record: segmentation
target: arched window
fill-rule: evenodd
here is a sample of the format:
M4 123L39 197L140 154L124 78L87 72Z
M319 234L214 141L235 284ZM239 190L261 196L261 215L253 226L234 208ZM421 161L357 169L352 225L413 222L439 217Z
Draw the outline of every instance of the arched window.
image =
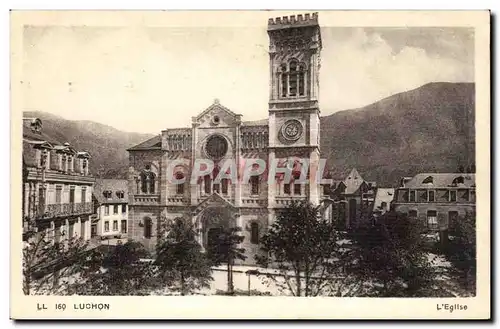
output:
M304 96L305 94L305 67L302 63L300 66L299 64L298 81L298 90L299 96Z
M298 60L293 59L287 64L281 64L279 72L281 89L280 91L281 97L299 97L304 96L306 92L305 80L306 72L306 65L297 61Z
M228 194L228 190L229 180L225 178L221 180L222 190L222 194L228 195L226 194Z
M145 194L154 194L155 192L155 179L156 177L154 173L149 171L144 171L140 174L141 188L141 192Z
M456 185L460 184L464 184L464 178L463 176L459 176L457 177L453 180L452 184L456 186Z
M294 98L297 94L298 80L298 66L296 61L291 61L289 64L289 96Z
M155 174L151 172L150 171L149 178L149 192L150 194L154 194L155 192Z
M299 182L298 181L300 178L300 172L295 171L293 174L294 184L294 195L301 195L301 188L302 184Z
M259 177L257 176L251 176L250 178L251 190L251 194L254 195L258 195L259 193Z
M204 190L206 194L210 194L211 192L211 179L210 175L205 175L204 178Z
M423 180L422 183L423 184L433 184L433 177L431 176L429 176Z
M252 222L250 226L251 228L251 243L254 244L258 244L259 242L259 227L258 223L254 222Z
M212 173L212 179L215 181L219 174L219 168L217 167L215 167ZM218 182L214 182L213 185L213 192L221 193L220 192L220 184Z
M147 217L145 218L144 219L144 236L146 239L150 239L152 236L152 222L151 218Z
M184 183L177 183L176 186L176 194L179 195L183 195L184 193ZM184 178L184 174L180 172L178 172L175 174L175 178L178 180L180 180Z
M288 75L287 68L286 64L282 64L284 65L281 65L281 96L283 97L287 97L288 95Z
M140 176L141 184L141 192L145 194L147 193L147 173L143 172L142 172Z

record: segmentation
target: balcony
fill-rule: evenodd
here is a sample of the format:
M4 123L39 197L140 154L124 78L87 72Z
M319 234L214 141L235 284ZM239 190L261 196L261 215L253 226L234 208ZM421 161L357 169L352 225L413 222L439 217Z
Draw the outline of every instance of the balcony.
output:
M302 196L276 196L275 199L275 203L277 207L285 207L289 205L294 201L307 201L307 198L308 197L300 195Z
M56 204L52 204L46 205L45 210L45 217L62 217L72 215L76 215L89 214L93 213L93 208L91 202L84 203L72 203Z
M160 196L159 195L149 194L145 194L143 195L139 194L133 196L134 204L140 204L145 205L152 204L150 205L158 204L160 200Z
M172 205L182 205L188 202L188 199L183 196L171 196L167 197L167 204Z

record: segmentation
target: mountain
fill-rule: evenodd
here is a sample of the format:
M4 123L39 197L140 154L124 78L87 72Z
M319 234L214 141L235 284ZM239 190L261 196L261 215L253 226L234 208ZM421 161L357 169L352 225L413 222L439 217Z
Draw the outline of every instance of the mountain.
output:
M37 117L42 120L43 130L48 136L62 143L67 142L73 147L78 150L85 150L91 153L91 164L89 168L92 174L104 178L126 178L126 174L128 170L128 153L126 149L154 136L150 134L131 133L118 130L110 126L90 121L76 121L68 120L58 116L44 112L38 111L27 111L22 114L26 117Z
M396 94L359 109L342 111L321 118L321 156L327 158L328 167L333 168L334 175L343 178L345 172L355 166L365 179L377 181L381 185L395 185L402 176L412 176L419 172L456 172L459 165L468 166L467 157L473 164L475 156L475 87L473 83L429 83L416 89Z
M402 176L411 176L421 172L455 172L460 165L468 166L467 158L474 160L475 154L475 132L474 128L475 116L475 88L473 83L440 83L427 84L416 89L399 93L362 108L342 111L321 118L321 156L327 159L328 167L332 169L335 178L342 179L351 168L356 167L364 179L377 181L380 187L395 185ZM93 157L91 163L94 174L98 174L105 178L124 178L128 167L128 154L126 149L150 138L155 135L122 132L109 126L89 121L72 121L42 112L25 112L25 116L38 117L43 121L43 131L55 139L63 142L67 141L75 148L89 151ZM263 119L259 124L266 124Z

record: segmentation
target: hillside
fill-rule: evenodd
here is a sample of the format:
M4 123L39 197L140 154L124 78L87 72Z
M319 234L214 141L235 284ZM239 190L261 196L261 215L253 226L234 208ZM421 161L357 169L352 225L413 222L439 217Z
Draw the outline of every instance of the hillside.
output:
M66 142L78 150L88 150L92 156L90 169L92 174L105 178L126 178L126 174L128 169L128 153L126 149L154 136L153 135L136 133L130 133L121 131L109 126L91 121L71 121L55 115L44 112L36 111L31 112L24 112L24 117L37 117L41 119L43 123L43 131L48 135L61 143Z
M475 152L474 109L475 99L473 83L430 83L419 88L394 95L362 108L338 112L321 118L321 147L322 157L328 158L328 165L335 173L336 178L344 178L344 173L355 166L365 179L377 181L381 185L387 186L396 184L401 176L411 176L419 172L429 171L444 172L455 171L460 164L466 166L467 153L470 159L474 159ZM42 112L25 112L25 116L36 116L42 119L44 131L52 137L61 141L67 141L76 148L88 150L92 155L92 172L106 178L114 178L125 177L128 165L128 154L126 149L154 136L152 135L123 132L106 125L88 121L72 121ZM322 113L328 113L328 106L322 105Z
M321 118L321 145L322 157L327 157L329 166L341 177L349 168L356 167L365 179L374 180L383 185L395 185L401 176L411 176L419 172L429 171L444 172L456 171L459 165L467 166L467 153L472 162L475 155L475 132L474 128L475 116L474 108L475 98L473 83L430 83L416 89L394 95L360 109L337 112Z

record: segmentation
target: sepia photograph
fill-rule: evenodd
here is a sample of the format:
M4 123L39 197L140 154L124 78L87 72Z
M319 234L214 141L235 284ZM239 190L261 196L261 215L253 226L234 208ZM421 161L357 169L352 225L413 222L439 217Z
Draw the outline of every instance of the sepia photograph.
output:
M463 318L486 319L490 317L490 15L488 11L439 12L259 11L100 11L11 11L11 316L15 318L253 318Z

